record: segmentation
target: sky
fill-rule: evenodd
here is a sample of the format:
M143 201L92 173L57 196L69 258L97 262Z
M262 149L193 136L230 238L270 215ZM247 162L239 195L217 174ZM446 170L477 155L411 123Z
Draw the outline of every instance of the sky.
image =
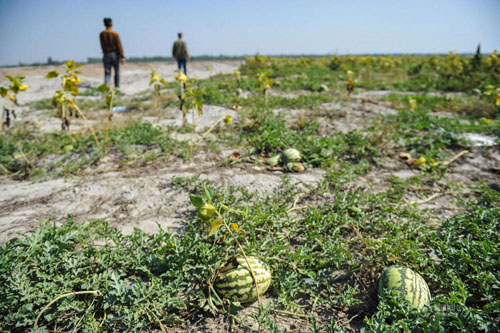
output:
M201 55L252 55L256 53L273 55L284 54L334 54L393 53L473 53L480 41L483 52L500 51L500 0L280 0L204 0L133 0L0 0L0 65L24 63L44 62L48 59L85 61L89 57L102 57L98 35L104 28L102 21L104 17L112 17L115 30L119 32L126 57L159 56L170 56L172 44L178 31L182 31L192 56Z

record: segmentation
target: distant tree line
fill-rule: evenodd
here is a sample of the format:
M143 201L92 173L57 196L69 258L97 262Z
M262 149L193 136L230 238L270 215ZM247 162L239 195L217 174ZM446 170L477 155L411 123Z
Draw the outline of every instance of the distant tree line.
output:
M137 63L144 63L158 61L173 61L173 57L159 56L153 56L151 57L146 56L142 57L134 57L126 58L126 62ZM63 64L68 60L58 60L48 57L46 62L22 63L21 60L18 64L12 65L4 65L0 67L36 66L55 65L59 65ZM228 55L220 55L216 56L212 55L200 55L198 56L192 56L193 60L242 60L246 57L243 55L230 56ZM402 53L393 53L389 54L385 53L368 53L364 54L352 54L358 56L400 56L404 55L425 56L435 55L440 56L446 56L446 53L435 54L429 53L416 53L412 54ZM324 54L320 55L310 54L297 54L293 55L287 54L281 54L279 55L265 55L279 58L282 57L296 58L301 57L319 57L332 56L332 54ZM86 62L87 64L100 63L102 62L102 57L88 57ZM474 53L460 53L461 56L469 56L474 55Z

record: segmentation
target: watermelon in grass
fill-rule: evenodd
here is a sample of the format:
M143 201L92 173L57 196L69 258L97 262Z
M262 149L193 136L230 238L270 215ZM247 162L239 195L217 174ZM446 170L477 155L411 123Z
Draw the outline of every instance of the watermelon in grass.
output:
M224 267L218 275L215 282L215 288L219 294L227 298L238 301L242 303L251 302L257 299L256 287L246 261L244 257L237 257L234 261ZM271 282L271 275L269 267L265 263L254 257L247 257L253 272L257 281L259 296L265 293L269 287Z
M401 296L409 302L413 308L421 309L431 301L431 295L428 286L424 279L417 273L408 268L401 266L391 266L384 271L379 280L378 285L378 293L379 297L384 297L386 293L390 290L395 294Z

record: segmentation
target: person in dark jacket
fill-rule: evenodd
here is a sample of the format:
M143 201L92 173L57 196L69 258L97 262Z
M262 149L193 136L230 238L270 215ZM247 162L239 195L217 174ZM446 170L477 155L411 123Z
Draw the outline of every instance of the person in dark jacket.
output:
M113 66L115 77L114 75L114 79L115 87L119 88L120 80L119 68L120 64L124 64L124 59L125 59L123 50L119 35L116 31L112 29L112 22L111 18L104 18L104 24L106 29L100 33L100 42L103 54L103 59L105 78L105 82L108 86L110 85L111 69Z
M177 60L178 68L180 71L183 66L184 72L184 74L188 75L187 74L187 60L190 60L188 49L186 42L182 39L182 33L178 32L178 39L174 42L172 50L172 56Z

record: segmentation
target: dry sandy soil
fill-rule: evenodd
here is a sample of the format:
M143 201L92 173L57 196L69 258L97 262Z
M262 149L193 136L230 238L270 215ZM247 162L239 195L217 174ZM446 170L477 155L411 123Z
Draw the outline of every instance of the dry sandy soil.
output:
M40 181L17 181L6 178L0 179L0 245L19 234L28 232L38 226L40 220L48 218L61 223L70 214L80 221L104 219L128 233L137 228L153 233L158 227L180 229L190 206L187 192L171 184L174 177L192 177L197 175L223 186L242 186L263 196L281 186L283 174L279 171L270 171L251 163L242 163L232 166L217 166L233 152L224 147L220 153L199 153L188 162L176 158L128 169L116 169L116 157L112 154L102 159L97 165L87 169L78 176ZM451 164L445 176L437 182L430 181L422 188L410 191L404 196L405 202L419 201L434 195L434 200L420 204L421 208L427 208L430 221L436 223L456 214L462 209L456 199L475 195L471 186L481 180L493 187L498 186L499 176L492 172L492 168L500 165L500 152L489 137L480 137L470 143L470 152ZM367 103L365 98L373 98L388 92L366 92L354 97L350 105L343 103L324 103L322 110L339 116L321 118L323 134L363 127L368 119L373 119L379 114L396 113L387 103ZM407 178L419 174L394 155L381 159L378 168L349 183L348 187L360 187L365 191L377 192L389 188L391 177ZM31 88L19 98L21 104L29 103L44 98L50 98L57 87L56 80L49 81L43 78L44 74L57 67L25 67L0 69L0 78L7 74L26 75L26 82ZM122 74L122 91L128 95L139 94L148 89L150 69L154 68L169 80L173 80L174 63L150 63L146 64L125 64ZM239 67L240 62L200 62L189 63L190 74L201 79L209 77L208 66L212 66L212 73L230 73ZM206 112L197 122L197 130L212 125L222 116L230 113L238 122L238 116L235 111L216 106L206 106ZM291 175L292 181L303 188L321 181L327 173L320 169L309 169L303 173ZM96 87L101 84L102 65L86 65L81 69L84 87ZM180 114L174 110L166 110L166 115L145 117L140 120L163 126L181 123ZM20 122L40 116L41 112L25 107L20 110ZM275 113L284 113L290 121L308 110L280 110ZM196 134L178 134L177 140L195 140L200 136ZM54 122L53 127L45 127L46 131L59 130L59 121L46 114L47 119ZM348 108L350 112L350 118L341 116Z
M61 72L61 66L27 66L25 67L0 68L0 85L6 85L8 81L5 78L6 75L21 75L26 76L25 83L30 87L27 93L19 94L18 99L21 104L37 101L44 98L52 98L55 90L59 89L60 85L60 81L56 79L46 80L45 75L50 71L56 71ZM153 69L167 81L174 81L174 71L178 68L174 62L152 62L150 63L125 63L121 68L120 88L122 92L128 95L133 95L150 89L149 85L151 69ZM205 79L212 75L231 73L240 66L241 61L222 61L218 62L210 61L190 61L188 64L188 73L190 77L200 79ZM78 69L81 73L82 87L97 87L103 83L104 75L102 64L89 64L83 66ZM211 73L208 67L212 68Z

